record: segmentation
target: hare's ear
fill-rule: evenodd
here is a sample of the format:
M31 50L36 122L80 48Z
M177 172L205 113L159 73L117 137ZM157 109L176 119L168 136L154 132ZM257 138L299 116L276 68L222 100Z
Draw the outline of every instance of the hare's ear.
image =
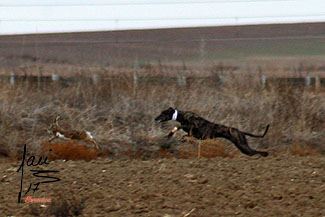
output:
M58 120L62 117L58 116L57 116L54 121L52 126L55 125L57 127L59 127Z
M53 122L55 124L57 124L59 119L61 119L61 118L58 114L58 117L57 115Z

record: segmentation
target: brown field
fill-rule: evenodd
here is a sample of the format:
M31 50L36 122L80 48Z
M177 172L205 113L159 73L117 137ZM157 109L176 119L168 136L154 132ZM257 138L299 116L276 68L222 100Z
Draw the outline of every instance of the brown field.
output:
M3 69L11 69L20 66L34 64L64 66L78 65L84 67L88 66L99 67L129 67L151 65L188 66L193 70L197 68L206 70L210 67L220 63L239 67L241 74L244 70L251 73L261 68L264 73L300 71L306 69L311 73L324 69L325 29L325 23L309 23L304 24L260 25L200 28L149 30L105 32L62 34L54 34L11 36L0 36L0 64Z
M176 159L134 160L126 159L112 160L108 158L102 158L88 162L82 161L67 161L57 160L50 163L49 169L60 170L60 182L41 185L39 190L34 194L32 198L52 198L52 202L43 207L38 204L23 203L17 205L17 194L19 190L19 174L14 171L18 168L18 163L12 163L0 164L0 168L3 172L1 176L1 199L0 210L1 216L67 216L80 213L84 216L140 216L165 217L202 216L206 217L215 216L325 216L325 180L324 176L325 160L324 156L316 156L302 157L286 155L279 155L261 159L244 157L230 158L217 157L212 159ZM24 179L25 187L35 180L30 173L26 172Z
M1 192L0 216L160 216L165 217L184 216L325 216L325 136L325 96L323 87L305 86L298 87L287 83L274 83L264 86L260 83L261 75L284 77L324 76L323 52L325 39L321 37L325 24L310 24L207 28L175 30L134 31L103 33L86 33L0 37L0 75L14 74L23 76L12 85L5 79L0 81L0 181ZM251 133L261 133L266 125L270 123L270 130L264 139L249 138L249 144L253 149L266 150L271 154L268 158L248 157L243 155L228 141L221 139L202 141L202 159L197 159L197 141L193 139L182 140L182 131L169 140L166 135L177 124L173 122L158 124L153 121L160 111L171 106L192 111L211 121L238 128ZM59 170L60 182L40 185L40 190L27 194L37 198L53 198L50 204L17 203L21 174L16 172L22 159L24 143L28 148L27 156L48 157L51 164L36 167L40 169ZM101 148L100 152L81 141L65 141L58 139L49 144L47 140L50 136L44 129L49 127L57 115L61 116L60 126L65 129L83 129L91 131ZM27 190L28 184L38 182L39 178L33 177L29 167L25 167L23 190ZM239 39L204 42L195 40L202 38L237 38ZM56 73L62 80L54 81L45 77ZM288 36L292 38L272 40L259 38ZM318 36L313 39L300 39L301 35Z

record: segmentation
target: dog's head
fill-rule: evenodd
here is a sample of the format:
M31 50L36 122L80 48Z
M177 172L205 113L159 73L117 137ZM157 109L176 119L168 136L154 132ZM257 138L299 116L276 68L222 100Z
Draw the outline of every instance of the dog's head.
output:
M171 107L166 110L162 111L160 115L155 118L155 121L160 122L158 123L163 122L176 119L177 115L177 110L172 108L173 107ZM175 118L175 114L176 112L176 116Z
M169 107L168 109L161 112L159 116L155 118L155 121L160 122L158 123L163 122L171 120L176 120L178 112L177 110L172 108L173 107Z

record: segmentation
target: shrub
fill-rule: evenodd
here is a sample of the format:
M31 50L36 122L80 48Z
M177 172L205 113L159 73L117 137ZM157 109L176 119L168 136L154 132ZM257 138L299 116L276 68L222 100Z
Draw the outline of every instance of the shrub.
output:
M83 211L85 207L85 199L79 199L75 197L69 198L69 200L66 196L62 195L59 195L50 203L46 205L46 208L40 207L39 205L31 204L29 206L29 213L33 216L46 216L65 217L73 217L82 215Z

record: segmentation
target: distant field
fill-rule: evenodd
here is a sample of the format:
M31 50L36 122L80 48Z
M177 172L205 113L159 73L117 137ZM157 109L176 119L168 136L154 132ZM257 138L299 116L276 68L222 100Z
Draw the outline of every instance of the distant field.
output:
M325 23L312 23L308 24L291 24L244 26L197 28L129 31L58 34L31 35L21 36L0 36L0 68L9 68L28 63L40 63L45 64L50 63L76 65L109 66L130 66L148 64L185 64L191 66L200 67L221 62L229 62L236 65L245 66L251 66L274 67L274 61L279 65L296 66L300 63L309 64L322 64L325 53Z

